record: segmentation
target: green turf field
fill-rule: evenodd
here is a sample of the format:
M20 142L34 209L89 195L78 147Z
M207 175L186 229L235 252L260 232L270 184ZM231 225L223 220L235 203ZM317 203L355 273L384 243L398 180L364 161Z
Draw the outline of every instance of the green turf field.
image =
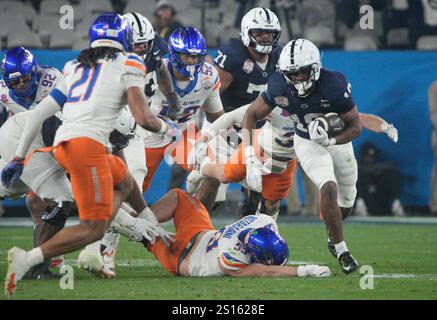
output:
M61 289L58 281L22 281L16 292L16 299L437 299L437 226L420 225L346 224L345 231L349 247L361 265L371 265L374 269L374 289L360 289L360 274L346 275L341 273L338 263L329 253L326 247L325 231L323 224L281 224L280 229L288 242L291 252L290 259L292 263L302 261L328 265L333 273L332 277L323 279L307 278L232 278L225 277L209 278L189 278L175 277L166 272L141 245L122 240L117 257L118 263L116 279L98 279L84 271L74 268L74 290ZM14 245L29 249L31 245L31 228L0 228L0 275L3 280L6 272L6 260L7 250ZM68 263L73 263L79 253L67 254ZM0 294L0 299L6 298ZM365 284L370 282L362 280Z

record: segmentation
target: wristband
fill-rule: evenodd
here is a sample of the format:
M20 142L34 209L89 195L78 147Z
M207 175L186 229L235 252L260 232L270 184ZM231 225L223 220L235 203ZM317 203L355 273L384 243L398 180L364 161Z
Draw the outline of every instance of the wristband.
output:
M329 146L336 145L337 143L336 138L330 138L329 143L328 147Z
M160 118L158 118L161 122L161 127L159 131L156 133L164 134L165 134L165 133L167 130L168 129L167 126L166 122Z

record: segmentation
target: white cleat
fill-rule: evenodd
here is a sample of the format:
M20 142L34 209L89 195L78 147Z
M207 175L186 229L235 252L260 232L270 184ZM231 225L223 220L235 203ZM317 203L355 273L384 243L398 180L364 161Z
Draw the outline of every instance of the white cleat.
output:
M190 174L188 176L186 180L186 182L187 192L191 194L195 193L199 189L201 184L205 178L200 172L196 170L192 170Z
M5 291L6 296L10 299L12 298L15 292L16 287L21 279L24 275L31 267L26 263L26 256L27 252L24 250L17 247L12 247L8 252L8 258L7 256L8 263L8 267L4 285Z
M51 263L50 268L59 268L59 269L63 267L64 265L64 257L63 255L59 255L51 258Z
M112 271L115 271L115 265L116 267L115 258L118 247L119 239L120 235L115 233L110 233L112 234L107 234L111 241L106 243L105 248L101 253L102 255L104 264L108 266ZM102 242L102 246L104 242L102 238ZM104 240L106 236L107 235L105 235Z
M100 252L100 241L91 244L85 247L85 249L80 252L77 262L78 267L83 269L101 278L114 278L116 274L107 264L105 264L104 260Z

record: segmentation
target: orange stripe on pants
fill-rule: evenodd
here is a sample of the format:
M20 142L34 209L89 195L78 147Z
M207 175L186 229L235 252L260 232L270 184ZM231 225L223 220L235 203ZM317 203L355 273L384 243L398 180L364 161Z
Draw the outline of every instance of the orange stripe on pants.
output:
M106 149L101 143L89 138L82 137L63 142L55 149L55 158L59 163L70 175L72 190L79 212L79 218L82 220L108 220L111 215L113 207L113 189L115 185L119 183L126 177L127 169L123 161L112 154L108 154Z

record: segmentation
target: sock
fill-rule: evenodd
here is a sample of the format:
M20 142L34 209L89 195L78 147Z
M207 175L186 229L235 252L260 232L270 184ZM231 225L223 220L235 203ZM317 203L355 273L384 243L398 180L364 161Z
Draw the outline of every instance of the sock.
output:
M26 257L25 259L27 264L32 267L33 266L43 263L44 259L44 257L40 247L37 247L27 252Z
M339 243L334 245L335 247L335 249L337 253L337 258L343 253L349 251L345 242L346 241L343 241Z

